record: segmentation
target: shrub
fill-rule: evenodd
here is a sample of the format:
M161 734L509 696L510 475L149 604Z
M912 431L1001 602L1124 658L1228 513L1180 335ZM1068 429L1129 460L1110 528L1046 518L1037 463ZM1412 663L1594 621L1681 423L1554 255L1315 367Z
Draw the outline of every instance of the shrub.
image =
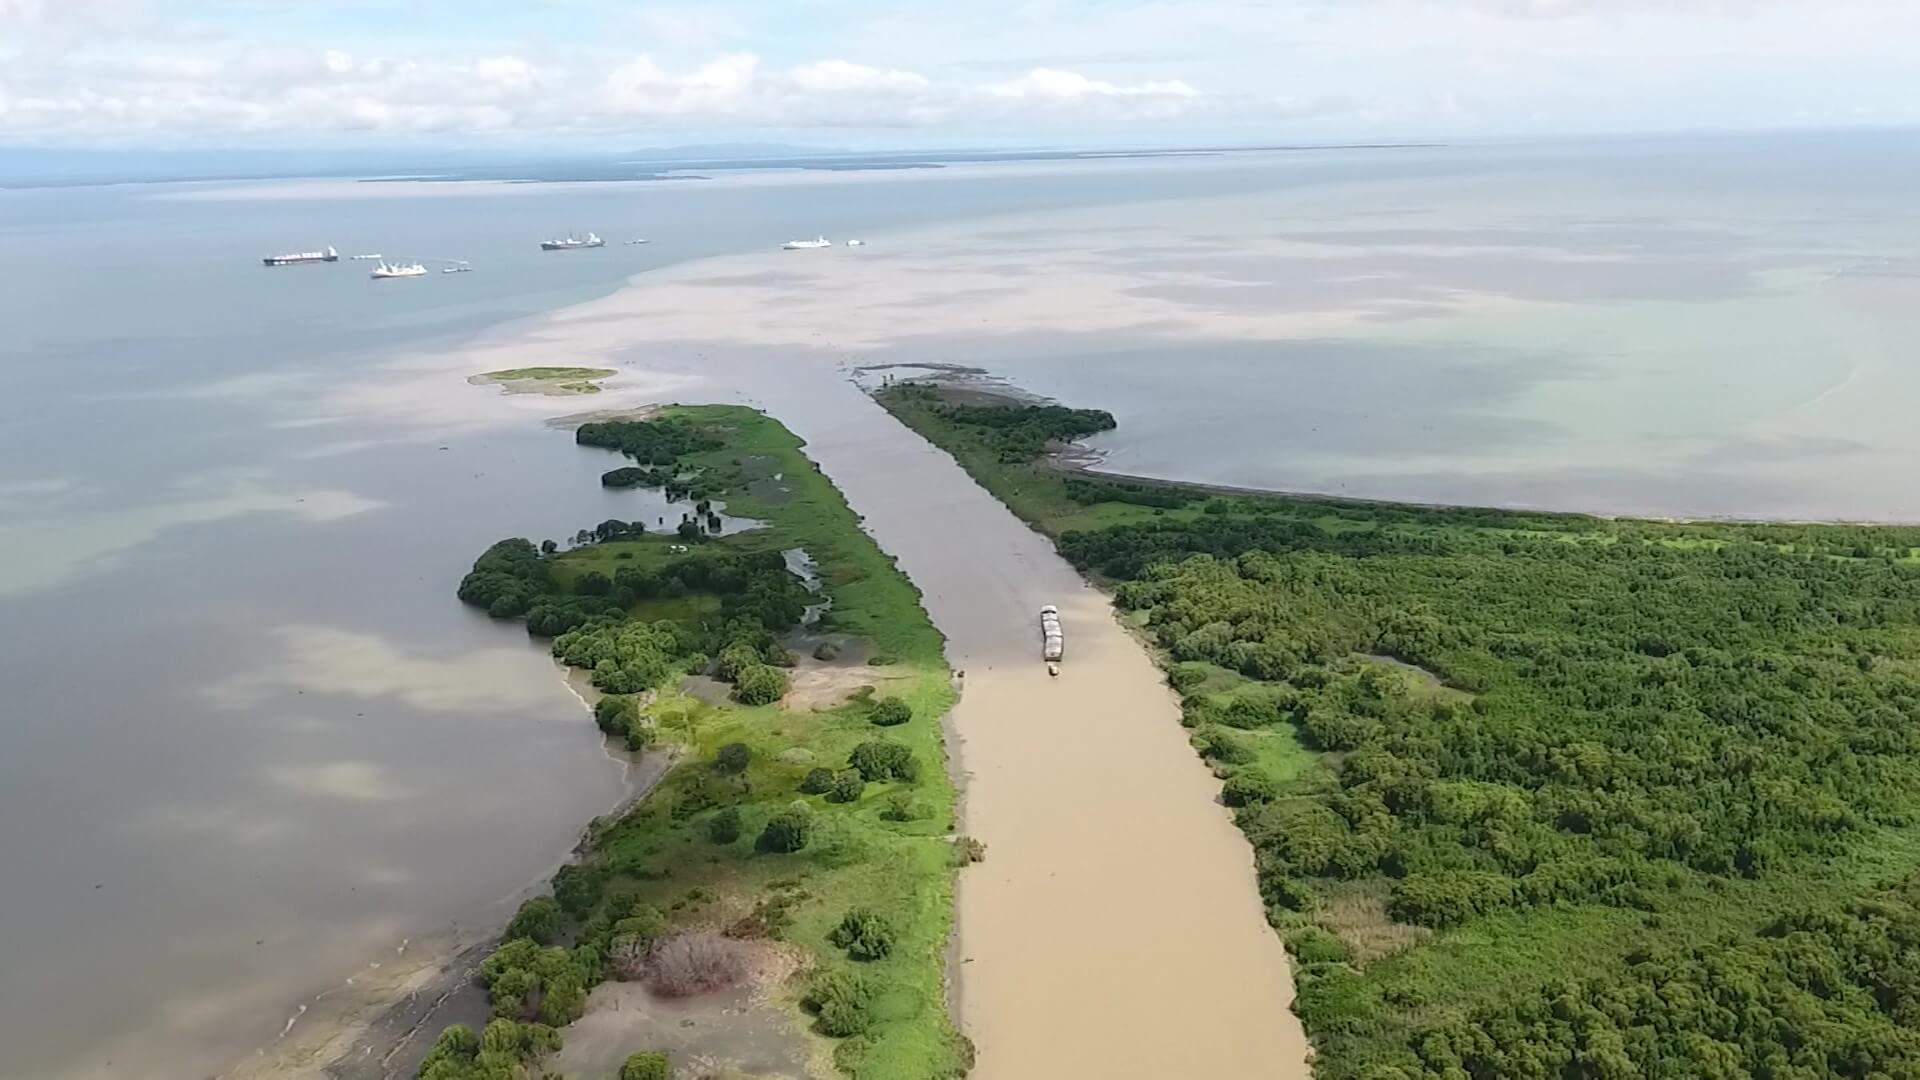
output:
M876 913L866 908L856 908L849 911L829 935L829 941L836 946L846 949L850 958L861 961L884 960L891 952L895 937L893 927Z
M1243 807L1269 802L1275 797L1274 785L1265 775L1255 772L1241 771L1228 778L1222 786L1221 800L1229 807Z
M503 934L503 941L525 938L543 945L550 944L558 938L562 925L561 907L552 896L539 896L523 902Z
M826 794L827 800L836 803L851 803L857 801L864 791L865 781L859 772L849 768L835 775L830 788Z
M1300 928L1285 939L1287 947L1302 965L1317 963L1344 962L1350 957L1346 945L1336 936L1318 925Z
M867 1030L872 1024L873 991L869 981L851 971L836 969L824 973L815 979L802 1001L802 1006L817 1016L817 1029L824 1035L841 1038L857 1035Z
M834 782L835 776L831 770L824 768L813 768L806 773L799 787L801 793L811 795L824 794L830 790Z
M742 944L721 935L705 931L685 931L657 939L647 953L644 980L650 990L663 997L685 997L722 990L737 985L746 978L749 968L747 954Z
M878 726L896 726L904 724L911 720L913 713L911 706L900 697L888 697L876 702L871 714L871 722Z
M628 1056L623 1063L619 1075L619 1080L672 1080L672 1071L667 1056L661 1052L636 1052Z
M897 657L890 654L882 653L878 653L871 656L867 662L869 666L878 667L895 665L899 662Z
M882 819L895 822L909 822L919 820L926 816L922 807L906 795L898 793L890 797L880 813Z
M1203 663L1187 661L1174 663L1167 671L1167 682L1177 692L1184 694L1196 688L1206 681L1209 672Z
M812 814L802 806L795 806L779 812L769 819L756 844L760 850L773 853L790 853L802 850L810 840L812 829Z
M724 681L735 681L744 670L755 665L764 664L764 659L757 647L743 642L737 642L723 648L718 655L718 677Z
M742 823L740 814L737 808L727 807L718 812L707 824L707 836L712 843L723 845L731 844L738 840L742 832Z
M860 773L865 780L872 782L894 779L912 782L918 779L918 766L909 748L902 744L881 740L873 740L857 745L849 756L849 765Z
M762 663L746 667L739 673L733 693L734 699L745 705L764 705L773 703L784 697L789 688L789 677L778 668Z
M963 867L976 863L983 862L986 856L986 844L969 836L959 836L952 842L952 861L954 866Z
M633 910L632 914L615 922L612 927L607 953L608 969L614 977L623 981L638 979L644 975L647 955L653 944L665 930L665 920L658 910L648 905L641 905Z
M745 743L734 742L722 746L716 754L714 765L716 770L730 774L738 774L744 772L751 762L752 755L749 747Z
M1201 730L1195 737L1195 746L1205 758L1224 764L1235 765L1245 764L1253 760L1254 755L1247 747L1218 727L1210 727Z

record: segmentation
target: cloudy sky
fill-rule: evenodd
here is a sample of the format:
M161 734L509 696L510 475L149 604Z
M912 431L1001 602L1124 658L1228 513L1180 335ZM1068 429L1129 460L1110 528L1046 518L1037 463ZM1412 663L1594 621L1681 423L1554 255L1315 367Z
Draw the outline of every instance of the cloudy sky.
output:
M382 142L625 144L767 138L842 145L1049 141L1162 143L1195 138L1253 140L1726 129L1920 123L1920 0L756 0L648 4L641 0L0 0L0 142L22 145L272 145Z

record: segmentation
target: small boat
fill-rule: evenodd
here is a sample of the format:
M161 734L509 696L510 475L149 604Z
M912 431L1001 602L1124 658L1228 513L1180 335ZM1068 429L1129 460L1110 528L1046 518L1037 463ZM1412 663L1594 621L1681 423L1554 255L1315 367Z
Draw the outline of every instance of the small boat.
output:
M329 263L338 261L339 257L337 251L330 246L323 251L312 251L266 257L261 260L266 267L273 267L324 262Z
M858 239L850 239L846 241L846 246L851 247L865 246L865 241Z
M629 239L625 242L626 246L631 246L644 245L650 243L650 240L645 238Z
M831 241L822 236L812 240L790 240L782 245L782 250L804 250L826 248L833 246Z
M589 231L583 238L570 234L562 239L552 239L541 242L542 251L560 251L604 247L606 242L595 233Z
M452 274L472 272L473 268L465 263L459 264L442 268L441 272L444 274Z
M409 264L390 264L383 260L369 275L373 280L382 280L425 276L428 272L426 267L417 261Z
M383 256L379 253L372 253L368 254L357 254L350 257L352 261L375 261L382 260Z

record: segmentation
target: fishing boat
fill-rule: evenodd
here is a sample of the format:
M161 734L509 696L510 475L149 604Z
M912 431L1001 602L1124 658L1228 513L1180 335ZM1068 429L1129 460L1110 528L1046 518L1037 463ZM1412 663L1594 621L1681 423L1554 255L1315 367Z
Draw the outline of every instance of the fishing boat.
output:
M376 268L370 273L370 277L375 280L422 277L428 273L427 268L417 261L409 264L390 264L382 260Z
M338 261L339 257L337 251L330 246L323 251L312 251L265 257L262 261L265 266L273 267L311 263L329 263Z
M833 246L831 241L822 236L820 236L812 240L790 240L782 245L782 250L804 250L826 248Z
M543 241L540 246L543 251L561 251L603 247L606 242L595 233L589 231L583 238L570 234L564 238Z

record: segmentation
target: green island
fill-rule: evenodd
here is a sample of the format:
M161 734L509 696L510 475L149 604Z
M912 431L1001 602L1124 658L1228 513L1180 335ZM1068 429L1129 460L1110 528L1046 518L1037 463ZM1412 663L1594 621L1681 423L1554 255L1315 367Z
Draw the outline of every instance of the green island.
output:
M921 608L917 591L866 534L836 488L802 452L802 442L765 414L736 406L671 407L648 419L584 424L575 437L658 470L702 510L665 535L636 522L605 521L564 542L503 539L481 555L459 587L460 599L502 619L520 619L600 693L593 712L602 732L643 754L672 754L671 770L631 811L591 826L580 859L554 875L552 893L526 902L480 971L495 1017L481 1032L459 1024L445 1029L418 1074L427 1080L489 1080L540 1075L602 980L634 980L658 996L683 999L747 986L792 1009L811 1058L861 1080L924 1080L965 1074L972 1051L948 1018L943 971L956 869L985 855L976 841L951 835L955 805L939 725L955 698L941 638ZM674 1075L662 1047L632 1046L621 1076L660 1078ZM706 500L724 497L728 515L755 519L760 527L719 536L704 526ZM791 569L803 551L811 583Z
M877 394L894 416L940 447L1102 587L1160 658L1192 736L1253 850L1262 900L1294 959L1298 1011L1315 1046L1315 1075L1331 1080L1920 1077L1920 527L1662 522L1270 496L1078 473L1044 453L1114 423L1094 410L959 404L938 388L900 383Z
M581 367L543 367L537 366L501 370L475 375L468 381L475 384L498 384L511 393L536 393L554 395L591 394L601 392L598 382L618 373L612 369Z

